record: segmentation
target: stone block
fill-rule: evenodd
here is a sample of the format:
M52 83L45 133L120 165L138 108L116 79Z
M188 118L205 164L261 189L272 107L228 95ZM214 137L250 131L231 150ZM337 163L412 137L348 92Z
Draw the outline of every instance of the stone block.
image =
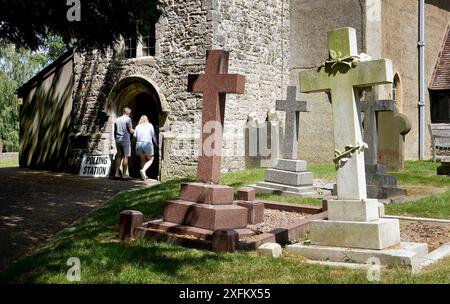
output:
M375 174L384 175L387 173L386 168L386 166L379 164L365 164L366 175L367 174Z
M246 187L239 189L237 195L237 200L242 201L254 201L256 198L256 192L254 188L249 187Z
M134 232L135 228L140 227L143 223L143 218L144 218L142 213L138 211L128 210L120 212L119 231L119 240L123 241L131 238L131 239L135 238L135 234Z
M294 160L282 159L278 159L275 164L274 168L278 170L296 172L303 172L307 170L307 162L303 160Z
M270 257L277 258L282 256L282 248L280 244L276 243L267 243L260 246L257 251L258 251L259 256L265 256Z
M181 185L180 199L183 200L192 202L208 204L215 205L229 205L233 203L234 199L234 192L233 188L227 186L211 184L197 183L186 183Z
M376 185L382 187L395 187L397 186L397 182L396 177L387 175L375 175L367 174L366 177L366 181L367 185Z
M296 244L285 246L288 253L295 256L302 256L310 260L355 263L368 264L371 259L376 258L380 260L381 265L405 265L415 269L421 261L421 257L426 256L428 252L428 245L423 243L401 243L397 248L378 250L363 249L340 247L335 247L308 245Z
M313 186L292 186L275 183L269 182L258 182L254 188L255 188L257 193L260 193L259 189L264 188L268 189L275 192L277 191L281 192L282 191L288 192L303 193L316 193L316 188Z
M450 166L446 166L442 165L441 166L437 168L437 175L450 175Z
M238 206L239 206L247 208L248 212L248 223L249 225L253 225L261 223L264 221L264 203L256 202L238 202Z
M233 205L209 205L180 200L174 201L167 201L164 210L164 221L211 230L232 229L244 228L247 226L248 214L247 208Z
M274 169L268 169L266 172L266 177L265 181L268 182L283 184L293 186L313 186L313 174L310 172L295 172L285 171Z
M312 221L311 224L310 239L313 245L328 246L345 247L367 249L385 249L392 246L398 246L400 243L400 231L399 220L395 219L381 219L371 222L359 222L337 221L326 220Z
M394 187L393 188L387 187L382 187L371 185L367 185L367 196L370 198L387 199L400 196L403 196L407 194L407 191L404 189L402 189Z
M239 234L237 231L228 229L226 230L217 230L213 233L212 240L212 248L214 252L219 253L233 253L237 250L239 243Z
M367 222L374 221L379 219L378 200L374 199L368 199L363 201L357 200L328 200L328 216L329 220L334 221L344 221Z

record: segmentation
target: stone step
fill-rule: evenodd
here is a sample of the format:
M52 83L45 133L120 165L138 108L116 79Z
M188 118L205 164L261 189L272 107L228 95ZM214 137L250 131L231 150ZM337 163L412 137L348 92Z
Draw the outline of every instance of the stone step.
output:
M383 175L373 175L370 174L366 175L366 181L367 185L374 185L382 187L396 187L397 185L397 181L395 176Z
M407 194L406 190L404 189L399 188L395 187L381 187L372 185L368 185L367 188L367 194L368 198L387 199L400 196L403 196Z
M247 225L248 212L247 208L242 207L235 205L215 205L201 204L193 202L181 200L172 200L165 203L163 220L168 222L211 230L228 229L234 229L245 228Z
M307 169L307 162L302 160L296 160L282 159L278 159L275 164L274 169L285 171L296 172L305 172Z
M371 261L375 258L383 265L408 265L412 270L417 269L422 259L420 259L428 254L428 245L423 243L409 243L403 242L396 248L392 248L381 250L355 249L356 248L336 247L320 246L296 244L286 246L286 250L292 255L304 257L311 260L318 261L348 262L372 265Z
M293 186L285 185L277 183L265 182L259 182L255 185L258 187L270 189L277 191L286 191L293 192L297 193L316 192L316 187L312 186Z
M195 183L186 183L181 185L180 198L182 200L198 203L202 203L216 205L229 205L233 204L234 196L234 189L228 186L218 185L213 184Z
M202 240L206 240L210 241L212 240L212 236L214 232L213 230L204 229L196 227L186 226L175 223L170 222L166 222L161 219L152 221L146 223L147 228L150 228L172 233L184 235L190 235ZM255 232L249 229L244 228L242 229L236 229L239 235L239 239L249 237L255 235Z
M309 172L294 172L275 169L268 169L266 172L266 176L265 181L268 182L287 185L292 186L313 186L313 173Z
M316 192L300 192L302 193L296 192L279 190L271 188L269 188L258 186L253 186L258 194L280 195L293 196L302 197L315 198L319 198L324 196Z

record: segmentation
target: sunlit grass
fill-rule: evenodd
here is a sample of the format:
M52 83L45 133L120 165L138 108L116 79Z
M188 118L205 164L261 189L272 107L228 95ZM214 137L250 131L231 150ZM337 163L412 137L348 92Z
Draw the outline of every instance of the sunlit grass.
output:
M0 168L4 168L17 167L19 166L19 163L18 158L12 158L10 159L1 159L0 162Z
M366 271L306 264L301 258L287 256L281 259L261 258L254 253L221 254L217 255L209 251L187 249L165 243L157 243L145 240L121 243L117 239L119 212L126 209L140 210L149 218L162 214L164 200L178 197L180 183L189 180L165 182L153 188L121 193L110 202L71 228L67 229L47 244L45 248L11 266L8 271L0 275L0 282L55 283L67 283L66 273L69 268L66 264L68 257L78 257L81 261L81 283L368 283ZM417 276L411 276L406 269L394 267L382 271L381 277L382 283L450 283L450 259L446 259ZM447 193L403 205L390 205L387 211L396 213L449 218L450 204ZM238 188L262 180L265 170L251 170L240 172L223 174L222 183ZM434 164L424 164L426 168L422 168L421 163L407 163L407 170L402 177L405 182L414 181L414 176L427 175L437 185L447 185L447 181L431 175ZM298 203L320 204L320 200L302 200L297 198L276 196L261 196L272 199ZM309 169L321 176L331 176L333 166L325 165L312 166Z

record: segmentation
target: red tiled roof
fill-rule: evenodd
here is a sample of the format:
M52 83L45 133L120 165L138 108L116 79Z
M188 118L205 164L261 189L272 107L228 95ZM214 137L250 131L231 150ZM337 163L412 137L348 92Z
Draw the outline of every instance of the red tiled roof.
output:
M431 81L430 90L450 90L450 31L448 30L442 47L439 56Z

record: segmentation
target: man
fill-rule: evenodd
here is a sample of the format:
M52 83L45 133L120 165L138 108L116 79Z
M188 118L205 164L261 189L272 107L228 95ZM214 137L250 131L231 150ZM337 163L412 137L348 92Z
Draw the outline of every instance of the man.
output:
M120 166L123 162L123 179L131 179L127 174L128 170L128 159L131 155L131 134L135 133L132 126L132 122L130 117L131 113L131 109L127 107L123 109L123 115L116 120L114 126L114 131L117 151L115 163L115 178L120 180Z

